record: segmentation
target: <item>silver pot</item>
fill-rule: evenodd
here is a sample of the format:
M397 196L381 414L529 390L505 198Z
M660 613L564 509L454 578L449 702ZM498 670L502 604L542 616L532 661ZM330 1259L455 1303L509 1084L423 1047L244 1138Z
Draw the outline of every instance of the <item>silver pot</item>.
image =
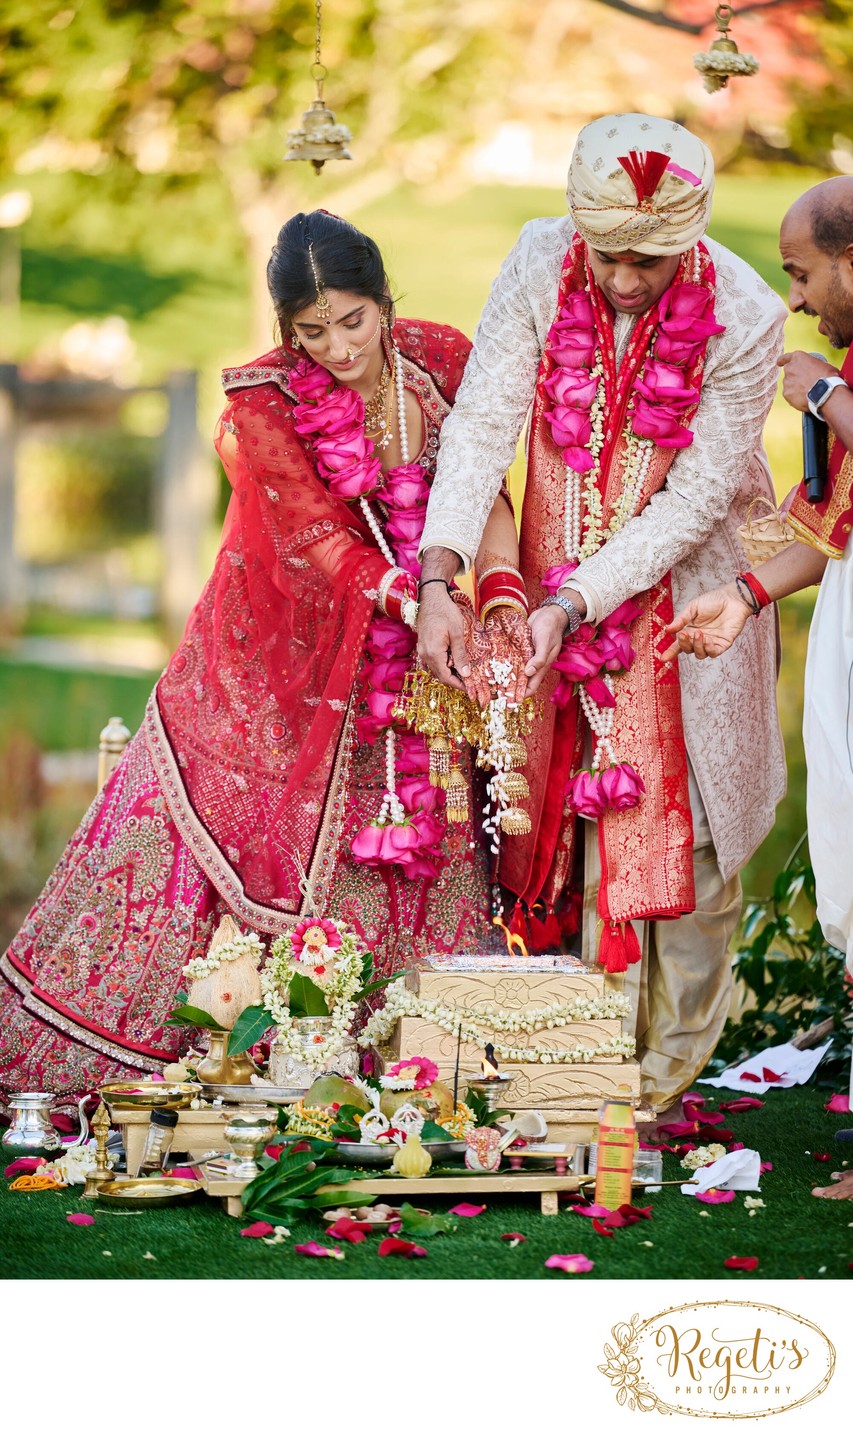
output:
M12 1117L11 1124L0 1139L0 1144L7 1148L29 1154L52 1153L62 1149L62 1140L52 1123L50 1105L57 1097L52 1093L19 1093L10 1093L8 1101Z
M332 1026L333 1018L326 1016L293 1018L292 1025L300 1035L301 1054L294 1055L278 1044L277 1037L271 1045L268 1079L275 1086L309 1088L317 1076L327 1071L333 1071L345 1077L356 1077L359 1067L359 1051L353 1039L347 1036L340 1051L327 1062L324 1057L318 1055L318 1045L314 1041L316 1036L327 1037Z

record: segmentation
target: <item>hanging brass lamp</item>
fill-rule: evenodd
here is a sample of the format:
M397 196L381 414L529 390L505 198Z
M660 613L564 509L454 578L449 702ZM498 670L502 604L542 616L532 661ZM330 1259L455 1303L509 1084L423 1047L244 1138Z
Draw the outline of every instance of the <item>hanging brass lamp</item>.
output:
M708 52L699 52L693 55L693 64L702 76L705 90L711 93L726 87L730 76L753 76L759 69L759 63L753 55L739 52L737 44L729 37L728 32L734 11L729 4L719 4L715 11L715 21L719 36L711 45Z
M302 127L288 134L288 149L284 159L288 161L309 161L318 175L328 160L350 160L352 156L346 147L352 138L348 127L336 122L334 114L324 102L323 87L328 72L321 59L321 16L322 0L315 0L316 21L315 36L315 58L310 72L316 87L315 99L302 116Z

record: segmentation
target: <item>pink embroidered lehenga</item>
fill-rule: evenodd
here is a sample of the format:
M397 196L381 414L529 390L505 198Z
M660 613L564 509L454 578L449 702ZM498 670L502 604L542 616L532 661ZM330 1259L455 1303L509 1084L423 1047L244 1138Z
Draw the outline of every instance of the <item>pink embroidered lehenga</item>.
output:
M289 375L295 356L280 349L223 377L229 399L217 436L236 435L238 458L227 465L233 490L216 565L120 765L88 812L0 965L0 1087L72 1092L121 1076L157 1070L177 1054L181 1031L164 1026L188 961L205 950L219 917L228 912L263 936L285 933L306 914L309 902L355 926L374 953L379 973L407 966L428 952L481 949L489 939L487 862L470 823L446 826L429 784L424 740L408 736L398 739L398 787L420 844L407 867L354 862L350 845L376 817L386 788L387 687L415 646L411 631L376 619L375 588L385 565L367 523L319 478L312 442L297 434ZM406 383L424 414L424 442L417 461L424 479L431 482L441 424L455 397L470 346L461 333L444 326L400 320L393 331ZM394 555L416 550L425 508L389 511L380 496L373 513L400 538Z

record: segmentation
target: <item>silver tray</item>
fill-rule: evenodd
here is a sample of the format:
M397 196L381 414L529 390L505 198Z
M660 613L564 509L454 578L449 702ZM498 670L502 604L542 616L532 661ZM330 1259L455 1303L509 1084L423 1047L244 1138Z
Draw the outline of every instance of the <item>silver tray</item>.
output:
M232 1085L202 1084L202 1095L207 1099L221 1097L225 1103L243 1105L261 1105L265 1103L280 1104L295 1102L304 1097L307 1089L303 1087L277 1087L248 1084Z
M390 1166L397 1150L396 1143L384 1144L348 1142L336 1142L332 1151L333 1156L345 1165L364 1166ZM463 1141L427 1141L422 1144L435 1163L450 1157L464 1155L467 1144Z

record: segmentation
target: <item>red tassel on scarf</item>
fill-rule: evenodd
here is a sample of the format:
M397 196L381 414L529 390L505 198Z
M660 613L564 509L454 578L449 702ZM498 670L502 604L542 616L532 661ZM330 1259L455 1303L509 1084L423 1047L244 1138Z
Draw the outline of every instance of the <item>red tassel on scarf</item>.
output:
M631 151L628 156L618 157L618 161L634 184L638 206L645 200L653 196L670 160L667 155L652 151Z
M544 953L548 951L548 944L547 925L538 917L534 907L529 912L530 946L531 951L535 953Z
M624 924L605 923L599 944L598 955L598 963L609 973L618 973L626 971L628 965L640 961L641 955L638 939L632 924L628 922Z
M516 903L513 910L509 924L509 932L519 937L527 944L529 938L529 934L526 916L520 898Z

